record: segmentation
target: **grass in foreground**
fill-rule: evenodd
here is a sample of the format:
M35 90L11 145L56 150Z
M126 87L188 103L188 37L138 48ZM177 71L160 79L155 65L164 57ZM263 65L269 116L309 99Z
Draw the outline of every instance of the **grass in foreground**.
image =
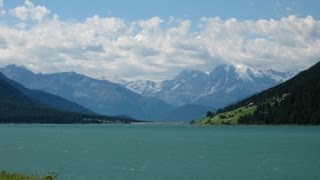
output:
M46 175L26 175L19 173L11 173L3 171L1 171L0 174L0 180L56 180L57 178L57 174L52 172L51 172Z
M195 123L198 124L226 124L233 125L238 124L238 121L240 117L250 114L253 114L257 107L256 105L252 106L244 106L234 110L223 113L218 114L213 116L214 117L207 117L202 119Z

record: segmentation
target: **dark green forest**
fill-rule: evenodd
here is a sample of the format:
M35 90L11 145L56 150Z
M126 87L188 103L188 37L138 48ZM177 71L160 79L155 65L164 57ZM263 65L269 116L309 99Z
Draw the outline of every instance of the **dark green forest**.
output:
M252 114L240 117L238 123L241 124L304 124L315 125L320 124L320 61L318 63L289 80L279 85L255 95L240 102L229 106L219 111L219 113L226 112L253 103L257 105L257 110Z

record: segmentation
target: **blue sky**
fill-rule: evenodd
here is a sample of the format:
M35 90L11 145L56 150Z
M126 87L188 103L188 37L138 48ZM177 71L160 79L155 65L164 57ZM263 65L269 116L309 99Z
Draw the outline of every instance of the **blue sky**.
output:
M48 73L66 71L74 71L94 77L112 78L114 76L128 80L148 79L158 81L172 78L181 71L187 69L195 69L203 71L210 71L216 66L222 64L232 64L242 66L248 66L262 70L270 68L281 71L299 71L307 68L320 60L320 0L223 0L219 1L207 0L100 0L81 1L77 0L0 0L0 67L10 64L23 65L36 72Z
M70 0L54 0L50 1L46 0L33 0L32 2L35 4L43 5L57 14L63 19L74 19L81 20L94 15L119 17L130 20L145 19L156 16L166 19L171 16L176 18L189 19L196 21L203 17L213 17L218 16L224 19L232 18L236 18L240 20L272 19L277 19L292 14L299 16L304 16L311 15L315 18L319 19L320 15L320 0L218 0L220 1L214 0L92 0L88 1ZM4 6L9 9L23 4L24 0L4 0Z

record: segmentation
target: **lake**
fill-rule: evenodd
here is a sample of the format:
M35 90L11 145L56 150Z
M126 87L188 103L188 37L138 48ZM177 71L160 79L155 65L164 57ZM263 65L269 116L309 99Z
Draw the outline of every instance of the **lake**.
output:
M281 180L285 179L296 180L306 179L311 180L320 179L320 127L308 126L216 126L160 125L143 124L145 125L0 125L0 169L12 172L20 172L32 174L53 171L59 173L59 179L82 180L124 180L128 179L139 180L218 180L240 179Z

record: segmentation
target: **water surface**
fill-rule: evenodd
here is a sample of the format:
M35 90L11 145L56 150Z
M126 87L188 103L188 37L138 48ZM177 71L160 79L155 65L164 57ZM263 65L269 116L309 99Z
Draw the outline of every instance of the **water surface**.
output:
M84 179L96 180L103 179L171 180L201 180L256 179L269 180L284 179L297 180L306 179L313 180L320 179L320 127L288 126L213 126L205 127L182 125L149 125L144 125L0 125L0 170L29 173L44 173L48 171L54 171L59 173L59 179L79 180Z

